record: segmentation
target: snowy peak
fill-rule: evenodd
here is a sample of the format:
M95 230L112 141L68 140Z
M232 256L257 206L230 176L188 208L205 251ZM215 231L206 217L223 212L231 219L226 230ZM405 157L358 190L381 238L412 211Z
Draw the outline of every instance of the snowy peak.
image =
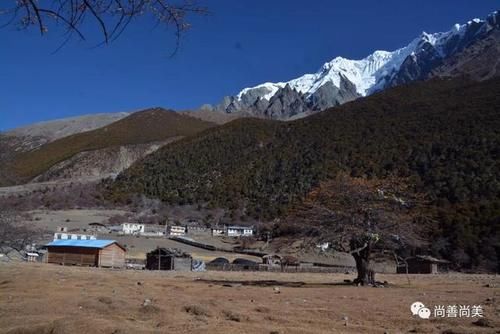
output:
M378 50L360 60L347 59L343 57L337 57L322 65L317 72L299 77L286 82L268 82L252 87L243 89L235 97L226 97L222 103L216 109L228 112L248 111L252 114L265 115L269 114L264 108L269 108L269 103L276 94L285 94L282 89L288 85L295 92L302 94L302 101L297 101L294 105L309 105L310 111L314 111L314 106L328 107L346 102L361 96L366 96L383 89L416 80L421 80L427 78L433 70L442 64L445 59L463 50L476 40L483 38L495 29L499 29L500 15L496 10L484 20L474 19L464 24L455 24L446 32L431 33L423 32L406 46L393 51ZM286 115L286 109L279 112L275 110L272 114Z

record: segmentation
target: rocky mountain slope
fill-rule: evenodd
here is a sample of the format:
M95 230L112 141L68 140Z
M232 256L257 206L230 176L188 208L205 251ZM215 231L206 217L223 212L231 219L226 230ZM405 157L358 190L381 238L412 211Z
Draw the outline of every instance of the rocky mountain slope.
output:
M268 82L243 90L235 96L225 97L221 103L213 108L216 111L231 113L247 112L255 116L277 119L297 118L297 115L305 115L347 102L388 88L418 80L424 80L439 73L444 74L445 70L439 68L443 66L448 67L453 63L459 67L464 63L455 59L463 52L470 54L478 51L464 51L475 44L474 49L481 48L478 44L490 44L499 42L494 36L500 31L500 13L496 11L489 15L485 20L475 19L463 24L455 24L449 31L429 34L424 32L406 46L391 52L378 50L361 60L352 60L338 57L324 64L316 73L304 75L298 78L285 82L272 83ZM462 70L449 71L446 75L460 75L476 68L470 64Z
M138 160L153 152L159 148L183 137L173 137L164 141L133 145L123 145L110 147L102 149L81 152L52 166L48 170L34 178L31 182L42 182L62 180L71 180L81 182L92 181L108 177L114 177L127 168L133 163Z
M2 134L2 139L7 140L12 150L16 152L25 152L36 148L42 145L67 136L96 129L107 125L129 116L132 112L119 112L115 113L110 113L92 114L66 118L36 123L26 126L7 131Z
M495 31L485 38L475 42L461 52L443 61L443 64L430 72L428 77L455 77L462 76L471 78L478 81L489 79L500 75L500 31Z
M53 177L92 175L101 171L106 175L118 172L129 165L134 160L150 152L162 142L194 134L214 126L215 124L197 119L159 108L154 108L131 114L124 118L100 128L67 136L43 145L36 149L11 155L5 163L9 175L4 175L3 185L29 182L38 176L37 180L49 180ZM64 170L70 166L81 171ZM120 161L127 154L126 162ZM144 146L133 146L142 144L152 144Z
M356 178L381 179L393 176L405 179L416 191L425 195L429 202L428 213L434 219L433 238L441 240L447 256L465 254L470 265L482 254L491 259L496 258L494 244L499 240L500 172L498 168L500 140L498 129L500 125L500 78L479 83L457 80L437 80L396 87L293 122L282 122L254 119L241 119L165 146L128 168L108 188L109 197L122 200L135 192L176 204L198 203L212 207L230 208L237 216L248 216L265 220L284 215L324 180L333 179L340 171Z
M252 117L252 115L243 112L236 114L223 113L219 112L215 112L208 106L204 106L199 109L192 111L193 110L179 111L180 113L187 116L217 124L224 124L233 120L243 117Z

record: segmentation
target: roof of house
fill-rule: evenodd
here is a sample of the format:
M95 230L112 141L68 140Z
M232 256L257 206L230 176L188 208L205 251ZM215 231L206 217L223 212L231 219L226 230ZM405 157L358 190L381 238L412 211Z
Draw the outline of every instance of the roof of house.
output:
M283 257L277 254L267 254L262 257L263 258L277 258L281 259Z
M103 248L108 246L114 243L116 243L119 245L115 240L79 240L63 239L59 239L53 241L46 245L47 246L55 246L76 247L99 248ZM119 246L122 248L124 247Z
M152 255L153 256L159 254L163 256L185 257L191 257L191 255L181 250L176 248L171 248L159 247L149 252L148 255Z
M425 261L437 263L449 263L449 261L441 259L438 259L434 257L426 255L416 255L414 258Z
M254 228L247 226L229 226L226 228L231 229L247 229L249 230Z

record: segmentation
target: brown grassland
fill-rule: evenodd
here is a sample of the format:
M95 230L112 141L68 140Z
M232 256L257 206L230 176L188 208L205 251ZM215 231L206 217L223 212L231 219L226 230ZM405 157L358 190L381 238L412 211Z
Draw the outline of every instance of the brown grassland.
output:
M352 279L354 275L340 274L308 274L249 272L213 272L195 273L131 271L22 263L24 264L0 264L0 333L7 333L394 333L500 333L500 280L499 276L454 274L440 275L410 275L410 286L405 275L379 275L379 279L390 281L391 287L385 288L355 287L343 284L344 279ZM447 305L462 304L483 306L486 322L481 326L472 323L478 318L451 318L422 320L411 316L409 306L416 301L421 301L432 309L434 305Z

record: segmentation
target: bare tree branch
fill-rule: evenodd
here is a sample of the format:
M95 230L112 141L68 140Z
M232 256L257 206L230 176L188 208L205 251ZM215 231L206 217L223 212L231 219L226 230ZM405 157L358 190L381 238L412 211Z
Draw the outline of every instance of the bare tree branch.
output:
M109 44L120 36L134 18L147 15L153 18L155 26L161 25L174 27L175 43L174 54L178 51L182 34L189 29L190 25L187 19L189 15L208 15L207 9L190 0L181 0L175 4L170 0L45 0L8 0L13 2L13 8L5 10L0 10L0 18L9 17L3 27L18 23L21 29L27 29L35 24L42 35L46 33L50 24L63 22L69 37L74 32L84 41L83 27L87 13L94 18L104 40L97 45ZM23 9L24 15L19 11ZM68 42L65 41L62 46Z

